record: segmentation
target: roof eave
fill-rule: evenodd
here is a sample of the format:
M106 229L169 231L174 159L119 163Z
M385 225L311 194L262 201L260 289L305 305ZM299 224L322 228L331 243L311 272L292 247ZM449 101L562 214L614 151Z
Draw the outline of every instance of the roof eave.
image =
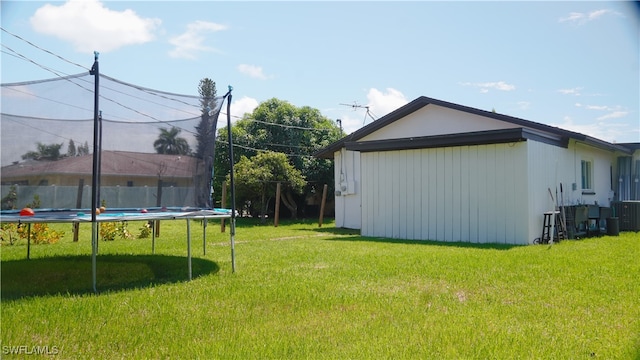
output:
M568 147L568 139L563 137L551 135L533 130L524 128L506 129L450 134L382 140L357 142L359 141L347 142L344 145L347 150L365 152L382 151L403 150L444 147L467 146L508 143L515 143L529 140L533 140L565 148Z

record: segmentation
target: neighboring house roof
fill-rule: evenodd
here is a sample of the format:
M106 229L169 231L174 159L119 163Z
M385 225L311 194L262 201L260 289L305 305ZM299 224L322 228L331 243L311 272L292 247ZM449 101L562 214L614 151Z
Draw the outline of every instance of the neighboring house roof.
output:
M363 151L376 151L410 149L432 147L470 145L524 141L530 139L550 143L558 146L567 147L570 139L574 139L597 147L629 154L634 150L629 144L614 144L582 134L559 128L514 117L452 103L422 96L362 128L320 150L313 155L320 158L333 158L334 153L344 147L350 150ZM515 129L507 129L429 136L358 142L364 137L430 104L506 122L523 127Z
M153 177L190 178L194 176L196 169L197 159L189 156L115 151L101 151L101 176L126 175L136 177ZM2 167L1 172L2 178L12 178L47 174L70 175L92 175L93 154L83 156L67 157L53 161L37 161L33 160Z

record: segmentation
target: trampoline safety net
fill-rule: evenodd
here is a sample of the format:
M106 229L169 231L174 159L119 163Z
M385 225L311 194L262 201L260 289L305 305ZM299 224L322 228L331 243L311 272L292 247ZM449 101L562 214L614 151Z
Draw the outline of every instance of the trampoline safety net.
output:
M208 209L214 208L211 196L216 129L219 114L226 96L207 97L175 94L132 85L99 73L99 91L95 91L96 76L87 73L30 82L1 84L1 115L0 113L2 210L19 209L35 202L39 208L60 209L90 208L92 204L94 130L97 123L99 136L98 195L100 203L112 208L189 207ZM99 117L96 123L95 98L98 93Z

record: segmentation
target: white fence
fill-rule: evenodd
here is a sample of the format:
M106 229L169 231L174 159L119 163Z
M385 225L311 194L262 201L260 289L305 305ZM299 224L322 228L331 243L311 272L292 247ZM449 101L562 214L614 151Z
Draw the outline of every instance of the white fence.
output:
M17 195L17 200L13 207L16 209L20 209L34 202L34 196L38 195L40 203L40 208L62 209L91 208L91 186L83 186L81 193L77 186L24 186L14 185ZM111 186L100 188L100 204L104 200L108 208L144 208L158 206L157 196L158 189L154 187L132 187ZM183 187L162 187L160 206L175 207L194 206L194 188ZM2 184L1 189L2 200L8 195L12 186ZM78 206L78 198L79 194L81 199L80 206Z

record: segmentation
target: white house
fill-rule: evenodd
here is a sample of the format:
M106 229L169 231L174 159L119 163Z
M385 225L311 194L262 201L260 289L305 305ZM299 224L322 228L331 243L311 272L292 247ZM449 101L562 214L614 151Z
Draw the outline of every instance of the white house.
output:
M335 226L361 230L362 236L481 243L530 244L541 235L544 212L554 209L552 197L565 204L596 204L607 207L614 200L638 199L640 195L637 179L640 175L640 146L636 144L614 144L581 134L551 126L425 97L421 97L319 151L314 156L335 159ZM626 191L625 198L621 198L618 190Z

